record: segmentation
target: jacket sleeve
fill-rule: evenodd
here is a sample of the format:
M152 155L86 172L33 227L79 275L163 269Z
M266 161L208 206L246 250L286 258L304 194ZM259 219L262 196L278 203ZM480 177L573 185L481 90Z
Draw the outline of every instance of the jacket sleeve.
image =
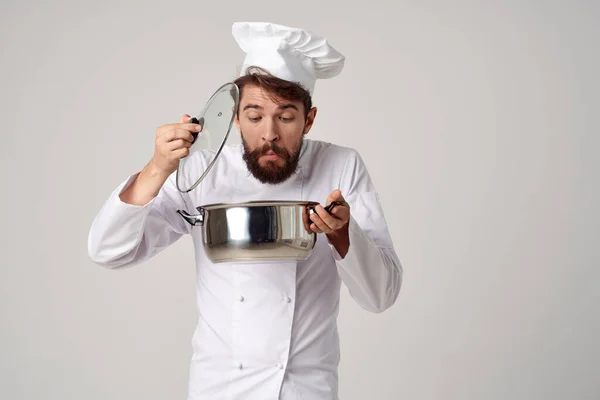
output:
M351 150L343 170L339 187L345 199L350 205L349 240L350 244L348 252L343 259L335 248L330 244L340 277L348 289L350 294L363 309L378 313L386 310L394 304L399 294L402 282L403 269L393 245L379 198L365 165L357 151Z
M143 206L127 204L121 200L119 195L133 182L137 175L137 172L120 184L111 194L105 202L93 221L88 236L88 255L97 264L110 268L117 268L135 265L152 257L176 241L183 235L191 232L191 227L176 211L180 209L187 209L184 199L176 188L173 173L167 180L156 197Z

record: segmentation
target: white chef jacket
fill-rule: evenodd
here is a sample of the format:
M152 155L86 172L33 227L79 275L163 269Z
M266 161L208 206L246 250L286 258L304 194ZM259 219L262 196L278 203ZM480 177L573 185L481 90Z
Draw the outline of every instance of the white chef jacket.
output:
M198 322L192 339L193 354L190 362L188 400L221 399L266 400L338 400L338 383L339 343L337 325L341 282L345 284L351 296L363 308L371 312L382 312L394 303L399 293L402 280L402 268L392 243L378 197L367 170L356 150L319 141L304 139L297 170L287 181L278 185L262 184L249 173L242 158L242 145L227 145L211 170L198 187L186 194L179 192L175 184L175 173L170 176L156 197L142 207L121 202L119 195L133 180L137 174L133 174L115 189L94 219L89 234L89 255L94 262L109 268L132 266L148 259L187 234L192 236L195 247ZM349 227L350 248L343 260L324 234L318 235L313 254L305 261L211 263L203 251L201 226L191 226L176 211L182 209L197 215L196 207L214 203L230 203L263 200L317 201L324 205L328 195L338 187L351 208ZM210 160L210 152L201 151L189 156L203 169Z

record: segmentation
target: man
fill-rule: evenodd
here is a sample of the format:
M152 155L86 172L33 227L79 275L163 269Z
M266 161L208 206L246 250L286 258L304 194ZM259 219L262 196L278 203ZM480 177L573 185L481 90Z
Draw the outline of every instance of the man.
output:
M130 266L148 259L187 234L193 235L196 251L198 323L193 338L193 354L190 365L189 399L283 399L329 400L338 398L338 378L339 348L337 321L341 283L345 284L354 300L369 312L382 312L394 303L401 287L402 268L392 244L377 194L364 164L355 150L327 143L305 139L315 121L316 113L311 97L316 79L333 77L341 71L345 59L322 38L303 30L265 23L235 23L233 35L246 53L242 74L235 82L240 89L240 101L235 123L243 139L241 145L227 145L208 174L194 190L184 194L176 189L175 174L180 158L187 156L195 133L203 134L198 124L190 123L187 114L177 123L164 125L157 129L155 152L150 163L138 173L132 175L114 190L93 222L89 237L89 255L96 263L111 268ZM308 227L319 235L313 254L304 262L265 262L212 264L204 253L201 230L196 230L175 212L181 209L193 211L200 204L279 200L341 202L329 214L319 205ZM206 165L210 153L198 152L199 162Z

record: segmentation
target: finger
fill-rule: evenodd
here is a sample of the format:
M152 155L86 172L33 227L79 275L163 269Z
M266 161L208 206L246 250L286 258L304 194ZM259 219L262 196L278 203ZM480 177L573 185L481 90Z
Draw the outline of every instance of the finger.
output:
M340 190L339 189L335 189L327 198L326 203L328 204L334 201L342 201L344 200Z
M167 150L172 151L177 150L183 148L188 148L193 144L189 141L184 139L175 139L171 141L170 141L165 144Z
M314 223L310 225L310 230L314 232L315 233L325 233L320 229L318 228L316 224L315 225Z
M328 226L320 217L318 214L312 214L311 216L311 220L312 220L314 225L323 232L326 233L330 233L333 231L332 227Z
M349 206L339 189L335 189L327 198L326 202L327 206L333 202L338 202L345 206ZM332 207L332 209L338 208L337 207L337 206Z
M174 128L168 132L163 136L162 137L163 141L168 142L178 139L183 139L189 141L190 143L194 141L194 137L191 131L187 129ZM181 125L186 127L186 124Z
M188 123L177 123L173 124L169 124L161 126L157 131L157 137L162 137L160 138L171 140L174 138L173 133L179 130L183 130L192 133L200 132L202 130L202 126L198 124Z
M200 132L202 129L202 125L194 123L180 123L174 125L175 130L185 130L191 132Z
M346 223L349 219L350 215L350 209L349 205L346 204L348 203L342 203L342 205L338 206L334 206L330 211L331 214L337 221L342 223L342 224Z
M326 225L332 229L334 229L339 225L338 222L338 218L333 214L333 210L332 209L332 214L328 213L325 209L324 207L319 204L315 208L316 213L317 213L320 218Z
M185 157L189 155L189 148L185 147L173 151L171 154L174 159L180 159Z

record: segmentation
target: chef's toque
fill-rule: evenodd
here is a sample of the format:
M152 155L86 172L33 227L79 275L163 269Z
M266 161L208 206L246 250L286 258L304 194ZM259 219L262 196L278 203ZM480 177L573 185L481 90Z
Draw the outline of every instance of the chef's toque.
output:
M232 28L232 33L239 46L246 54L239 76L245 75L248 67L253 66L263 68L273 75L282 79L300 84L313 95L316 79L325 79L337 76L341 71L344 65L345 57L330 45L325 38L318 36L311 32L303 29L289 27L271 23L257 22L235 22Z

